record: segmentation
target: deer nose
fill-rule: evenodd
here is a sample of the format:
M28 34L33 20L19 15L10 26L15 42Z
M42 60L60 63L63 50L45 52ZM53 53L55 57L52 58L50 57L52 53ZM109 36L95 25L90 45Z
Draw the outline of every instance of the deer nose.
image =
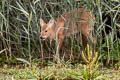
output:
M41 37L40 35L40 39L43 39L42 35Z

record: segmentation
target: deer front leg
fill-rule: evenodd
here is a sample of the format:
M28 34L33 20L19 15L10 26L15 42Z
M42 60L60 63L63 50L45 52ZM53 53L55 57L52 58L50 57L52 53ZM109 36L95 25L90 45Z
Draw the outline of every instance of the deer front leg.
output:
M58 48L61 48L63 40L59 39L58 41L58 45L56 45L60 47Z
M55 61L60 62L59 52L62 45L63 39L65 37L60 36L57 42L56 51L55 60L53 61L57 62Z

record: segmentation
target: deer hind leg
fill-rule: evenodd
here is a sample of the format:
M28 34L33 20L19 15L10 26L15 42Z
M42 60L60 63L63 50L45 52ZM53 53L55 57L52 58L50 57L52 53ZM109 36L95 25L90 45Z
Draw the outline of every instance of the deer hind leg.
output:
M82 36L82 42L83 48L86 48L88 43L88 40L89 39L92 46L93 49L94 47L94 41L92 36L88 36L88 39L87 40L87 36L83 35Z
M87 43L90 42L91 45L91 48L92 48L92 53L93 53L93 55L95 55L95 43L91 33L88 33L87 35L84 35L85 38L83 38L84 39L83 41L85 44L84 45L87 46ZM84 42L84 41L86 41ZM86 43L85 42L86 42Z
M83 44L82 50L84 50L86 48L87 44L87 40L86 36L82 34L82 46Z
M82 35L82 46L83 44L82 50L85 50L87 47L88 42L90 41L92 53L92 60L95 55L96 55L95 52L95 47L93 37L88 35L89 36Z
M95 54L95 45L94 40L90 32L88 30L87 32L89 33L83 33L82 35L82 39L83 51L87 46L88 42L90 42L93 54Z

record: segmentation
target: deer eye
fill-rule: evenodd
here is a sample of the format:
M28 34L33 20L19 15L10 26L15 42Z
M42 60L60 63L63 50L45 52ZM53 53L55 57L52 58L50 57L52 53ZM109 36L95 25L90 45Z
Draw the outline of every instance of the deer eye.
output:
M47 32L47 30L44 31Z

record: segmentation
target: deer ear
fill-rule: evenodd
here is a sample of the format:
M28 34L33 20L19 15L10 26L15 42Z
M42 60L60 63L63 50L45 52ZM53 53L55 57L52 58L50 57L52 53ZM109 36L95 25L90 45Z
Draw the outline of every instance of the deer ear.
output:
M53 26L55 21L52 19L51 19L48 24L51 28Z
M42 28L45 23L41 17L40 20L40 24Z

